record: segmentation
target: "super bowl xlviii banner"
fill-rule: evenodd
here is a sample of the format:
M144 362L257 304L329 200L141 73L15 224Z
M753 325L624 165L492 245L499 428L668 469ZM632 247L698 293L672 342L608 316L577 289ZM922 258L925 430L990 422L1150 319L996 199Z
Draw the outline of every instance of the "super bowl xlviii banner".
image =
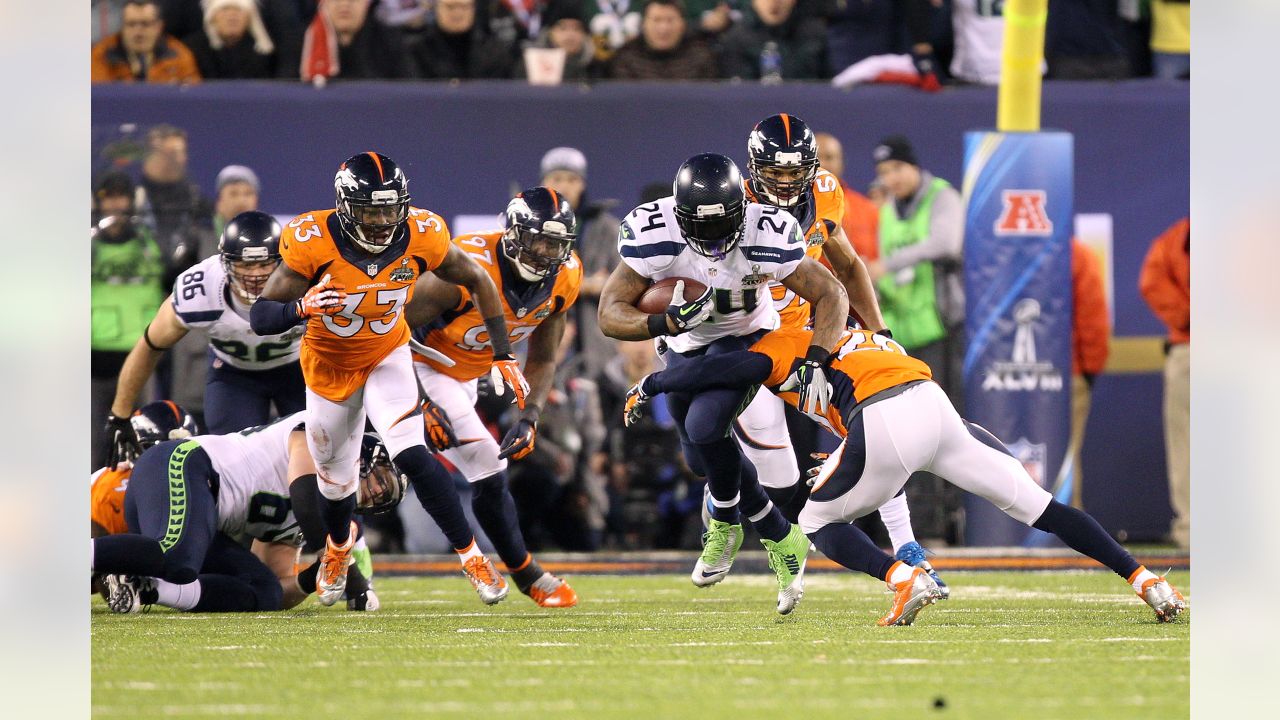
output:
M965 138L965 171L963 187L966 209L964 252L967 346L963 364L965 387L965 416L1000 437L1038 483L1066 503L1071 499L1071 467L1065 467L1070 433L1072 304L1070 239L1073 213L1073 138L1068 132L1027 133L968 132ZM1050 536L1015 522L982 498L966 496L966 543L976 545L1038 545Z

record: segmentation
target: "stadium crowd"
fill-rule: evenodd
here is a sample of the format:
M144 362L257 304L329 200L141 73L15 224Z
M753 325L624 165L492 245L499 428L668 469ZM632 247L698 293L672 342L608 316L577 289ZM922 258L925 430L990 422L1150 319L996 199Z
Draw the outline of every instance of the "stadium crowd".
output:
M897 82L932 90L949 83L997 84L1004 22L1001 0L321 0L94 0L92 4L92 82L196 83L203 80L258 79L304 80L389 79L449 80L531 78L546 81L742 79L766 82L828 80L843 87L866 82ZM1190 66L1189 0L1059 0L1049 4L1044 70L1049 79L1100 80L1132 77L1189 78Z

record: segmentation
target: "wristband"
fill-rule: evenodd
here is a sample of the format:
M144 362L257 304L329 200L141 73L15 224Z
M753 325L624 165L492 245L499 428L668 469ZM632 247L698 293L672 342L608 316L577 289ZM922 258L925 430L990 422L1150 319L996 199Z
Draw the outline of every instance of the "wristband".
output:
M805 358L805 362L813 362L821 365L825 365L828 359L830 352L825 348L819 345L811 345L806 353Z
M505 318L501 315L496 315L483 320L489 335L494 358L513 357L512 347L510 340L506 333Z
M666 313L657 313L655 314L650 314L647 319L647 328L651 338L666 336L671 334L667 319Z
M532 424L536 426L539 420L542 409L535 404L529 403L526 407L522 414L522 419L529 421Z

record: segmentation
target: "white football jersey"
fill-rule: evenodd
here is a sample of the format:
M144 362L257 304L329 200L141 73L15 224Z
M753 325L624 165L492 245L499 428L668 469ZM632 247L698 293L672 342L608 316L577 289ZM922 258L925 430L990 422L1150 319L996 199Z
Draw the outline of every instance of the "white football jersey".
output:
M747 202L743 239L723 260L714 261L693 251L681 234L674 212L674 197L667 197L635 208L622 222L619 231L619 253L623 261L640 275L655 281L673 277L696 279L715 290L712 315L708 320L687 333L667 338L667 346L678 353L694 350L722 337L747 335L759 329L773 330L779 326L779 318L768 288L770 282L788 277L805 257L805 243L797 222L786 210ZM686 293L686 300L694 299Z
M952 14L955 42L955 49L950 69L952 75L969 82L996 86L999 82L1005 22L1003 15L1004 0L954 0Z
M260 336L253 332L248 319L234 307L229 284L220 255L214 255L189 268L175 282L172 294L173 307L181 324L188 329L200 329L207 334L211 349L217 358L234 367L245 370L264 370L279 367L298 360L301 340L307 323L302 323L279 335Z
M193 438L208 455L219 478L218 503L218 529L234 537L242 533L264 541L299 543L302 536L289 501L288 445L291 432L305 421L304 411L277 419L272 423L224 435L204 435Z

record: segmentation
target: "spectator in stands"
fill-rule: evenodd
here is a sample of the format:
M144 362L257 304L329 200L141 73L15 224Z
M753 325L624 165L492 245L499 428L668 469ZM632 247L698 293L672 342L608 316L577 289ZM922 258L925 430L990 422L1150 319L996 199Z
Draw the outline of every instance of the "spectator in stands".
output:
M100 457L107 439L99 419L108 415L115 391L116 380L125 359L166 295L161 280L164 268L161 252L150 230L134 220L134 184L123 172L113 172L103 176L94 190L91 238L91 405L93 459Z
M1155 314L1168 328L1164 374L1164 410L1165 440L1170 490L1170 503L1174 511L1171 533L1173 541L1181 548L1188 548L1190 543L1190 412L1190 224L1188 218L1182 218L1154 240L1142 266L1139 284L1141 293Z
M424 28L418 42L413 46L412 53L418 66L418 75L425 79L481 79L510 78L513 72L514 50L510 45L488 34L484 27L476 23L476 0L436 0L434 20Z
M896 42L895 23L897 13L895 6L900 4L900 0L855 0L851 2L831 3L826 34L831 75L837 74L855 63L870 57L901 52Z
M396 28L404 35L418 35L430 25L433 17L433 5L439 5L435 0L380 0L375 10L376 16L384 25Z
M104 39L93 48L91 60L91 82L107 82L198 83L201 78L191 51L177 39L165 33L157 0L128 0L122 8L121 31Z
M1071 435L1068 448L1072 458L1075 479L1071 505L1083 510L1082 488L1083 484L1083 470L1081 454L1095 379L1103 371L1108 357L1111 329L1100 260L1096 252L1076 238L1072 238L1072 347L1073 363Z
M718 78L718 69L715 56L702 40L688 33L684 13L683 0L649 0L644 4L641 35L625 44L612 58L609 68L609 76L615 79L640 80L709 80Z
M304 24L310 22L320 0L254 0L267 32L277 46L292 44L297 45ZM185 37L202 31L205 23L205 6L209 0L162 0L161 5L163 19L169 32L178 37Z
M186 131L169 125L158 125L148 130L146 152L142 166L142 179L135 202L138 212L153 231L165 258L167 269L165 284L170 284L177 274L198 261L199 229L211 227L211 209L197 187L188 177L188 140Z
M541 160L541 184L551 188L565 197L574 210L578 223L578 238L576 250L583 264L583 276L579 297L574 306L574 319L577 324L577 365L580 369L578 375L594 379L598 378L606 361L615 353L615 342L603 336L598 327L598 303L603 284L620 260L616 250L620 219L610 213L606 205L587 202L587 160L580 150L570 147L557 147L548 151Z
M585 6L588 28L597 52L596 57L601 63L609 61L620 48L640 35L644 0L586 0Z
M119 32L122 25L122 10L127 0L92 0L91 7L92 26L91 37L92 44L96 45L106 38Z
M964 209L960 195L948 182L922 169L908 140L900 135L882 140L873 153L877 176L893 200L881 206L878 229L880 256L866 265L878 292L885 323L908 352L930 366L934 379L942 386L956 407L962 407L964 338L963 324L965 303L962 270L963 251Z
M243 165L227 165L216 175L212 223L212 232L208 233L211 243L202 242L200 248L200 260L209 257L216 252L216 245L227 222L241 213L259 209L260 181L253 169Z
M515 47L520 48L539 37L544 29L552 23L547 20L548 13L561 14L568 9L576 9L581 13L584 0L488 0L485 16L490 34Z
M321 83L330 78L345 79L402 79L413 77L413 69L400 34L369 15L371 0L322 0L314 17L305 32L301 57L300 75L304 81Z
M865 260L878 258L878 239L877 234L879 214L879 208L868 198L850 187L843 178L845 166L842 146L839 140L829 133L819 132L814 134L817 142L820 167L832 173L840 183L845 199L845 206L842 227L858 255Z
M752 0L750 13L721 36L718 50L722 77L775 81L786 79L819 79L827 76L825 29L821 20L796 12L797 0Z
M721 34L742 18L742 9L746 4L746 0L688 0L686 11L686 19L692 27L696 28L698 33L708 38L713 38Z
M954 78L969 83L995 86L999 84L1005 21L1003 15L992 10L994 6L981 0L953 0L952 19L955 42L955 51L950 67L951 74Z
M255 0L203 0L204 22L202 30L185 37L184 41L193 53L202 76L206 79L263 79L277 76L277 46L268 34Z
M1152 0L1150 5L1152 28L1150 45L1152 52L1153 73L1155 77L1166 79L1188 79L1190 74L1190 0Z
M1130 76L1127 54L1121 42L1121 27L1116 0L1076 0L1072 2L1049 2L1045 41L1045 55L1048 67L1048 76L1055 79L1094 80L1101 79L1120 79Z
M542 15L543 29L533 47L558 48L565 52L565 60L562 75L563 81L582 81L600 76L604 69L595 60L596 52L586 28L585 13L580 6L570 3L560 3L549 7ZM523 55L517 61L515 77L525 79L528 75Z

